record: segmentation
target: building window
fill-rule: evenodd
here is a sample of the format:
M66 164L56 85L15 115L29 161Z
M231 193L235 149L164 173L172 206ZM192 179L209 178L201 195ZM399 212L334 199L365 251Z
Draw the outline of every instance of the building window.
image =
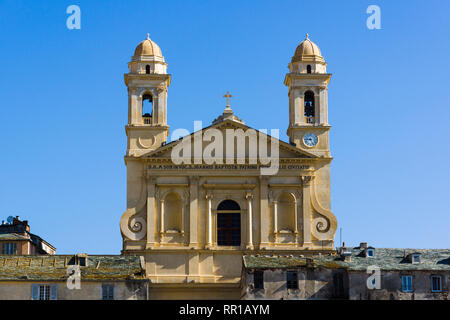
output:
M367 249L367 257L374 257L375 250L373 249Z
M241 222L240 207L235 201L231 200L225 200L220 203L217 210L217 242L219 246L240 246L241 242Z
M102 285L102 299L105 300L114 300L114 285Z
M39 300L50 300L50 286L48 285L43 285L39 286Z
M314 123L315 112L314 99L314 93L311 91L306 91L304 97L304 114L306 122L307 123Z
M79 265L82 266L86 266L86 257L79 257Z
M434 292L440 292L442 291L441 280L441 276L431 276L431 291Z
M334 297L337 298L343 298L345 294L344 291L344 275L341 273L336 273L333 275L333 279L334 291L333 289Z
M311 65L307 65L307 73L310 74L311 74Z
M150 74L150 65L146 65L146 74Z
M57 285L55 284L33 284L32 287L32 300L57 300Z
M298 289L298 277L297 272L289 271L286 273L287 277L287 289Z
M9 255L16 255L17 253L17 244L15 243L3 243L2 246L2 254Z
M264 271L254 271L254 288L257 289L263 289L264 287Z
M402 292L411 292L413 291L412 286L412 276L410 275L406 275L401 277L402 283Z
M420 254L413 254L412 257L412 262L413 264L417 264L420 263Z

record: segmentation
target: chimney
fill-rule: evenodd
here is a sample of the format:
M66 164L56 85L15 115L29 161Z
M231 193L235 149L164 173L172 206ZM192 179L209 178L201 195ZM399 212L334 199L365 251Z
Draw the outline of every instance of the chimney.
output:
M360 249L366 249L368 247L368 243L366 242L361 242L360 245Z
M23 221L24 224L27 232L30 232L30 226L28 224L28 220Z
M21 217L17 216L15 217L13 217L13 219L12 224L15 225L20 224L20 222L21 222L19 218Z
M346 249L348 248L342 247L340 253L341 257L343 261L349 262L351 261L351 257L352 253L351 250Z

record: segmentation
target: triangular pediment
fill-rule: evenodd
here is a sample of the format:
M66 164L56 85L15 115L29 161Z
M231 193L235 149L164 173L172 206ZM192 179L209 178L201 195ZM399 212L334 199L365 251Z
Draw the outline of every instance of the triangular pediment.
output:
M192 159L194 156L194 143L201 145L202 154L208 146L211 150L211 144L215 142L216 135L220 132L223 142L223 158L227 153L227 138L227 134L234 133L238 136L244 135L245 147L245 158L248 159L256 153L252 152L256 146L257 154L259 154L259 146L266 144L266 149L269 156L271 153L272 143L278 142L279 159L287 158L294 159L312 159L318 157L313 154L295 147L277 138L271 136L237 121L229 120L224 121L211 125L172 142L162 146L151 152L141 156L141 158L148 159L154 159L161 158L168 159L172 157L172 152L180 149L184 139L190 139L191 143L191 151ZM237 147L239 138L235 138L234 145L235 155L239 154L238 153ZM211 135L215 137L208 140L207 137Z

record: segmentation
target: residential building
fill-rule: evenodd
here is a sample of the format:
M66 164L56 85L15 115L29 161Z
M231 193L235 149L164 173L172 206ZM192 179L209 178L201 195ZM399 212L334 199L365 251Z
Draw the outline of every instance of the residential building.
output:
M18 256L0 255L0 300L139 300L146 300L148 296L148 285L149 281L145 276L143 260L140 256L98 255L77 254L79 255L48 255L38 256L24 255Z
M243 269L241 287L241 298L250 300L256 299L329 299L372 300L450 300L450 249L406 249L374 248L362 243L360 247L350 248L341 248L333 254L321 255L316 255L308 257L295 255L247 255L243 257Z
M34 234L30 233L30 227L27 220L21 221L18 215L15 217L9 216L7 222L2 221L0 228L0 254L5 255L54 255L56 251L56 248L40 237Z

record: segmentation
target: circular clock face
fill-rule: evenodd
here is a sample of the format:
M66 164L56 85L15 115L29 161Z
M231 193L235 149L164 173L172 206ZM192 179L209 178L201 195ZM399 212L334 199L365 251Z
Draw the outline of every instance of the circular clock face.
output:
M315 134L311 133L308 133L304 135L303 140L304 144L309 147L311 147L315 146L318 142L318 138Z

